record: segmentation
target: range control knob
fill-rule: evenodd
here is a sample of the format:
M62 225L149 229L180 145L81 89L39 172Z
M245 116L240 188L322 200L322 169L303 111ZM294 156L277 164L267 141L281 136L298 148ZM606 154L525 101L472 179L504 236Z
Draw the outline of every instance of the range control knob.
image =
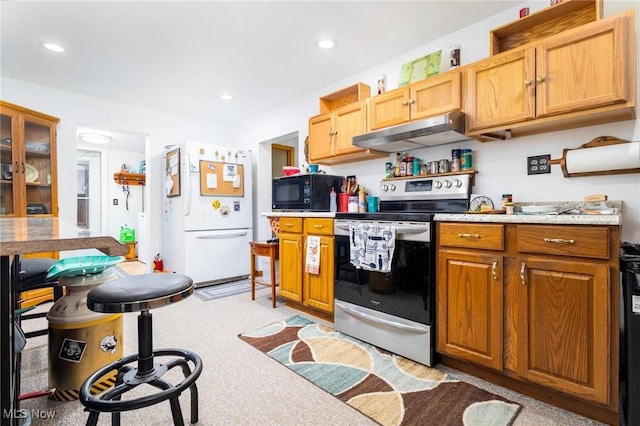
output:
M442 182L438 180L437 179L434 183L434 186L438 189L440 189L442 186Z
M462 182L458 179L455 179L454 182L456 188L460 188L462 186Z
M394 191L396 190L396 186L394 184L390 184L389 187L390 191Z
M451 181L447 180L443 181L445 182L444 185L447 188L451 188L452 184Z
M387 184L383 184L381 188L382 191L384 192L388 191L389 187Z

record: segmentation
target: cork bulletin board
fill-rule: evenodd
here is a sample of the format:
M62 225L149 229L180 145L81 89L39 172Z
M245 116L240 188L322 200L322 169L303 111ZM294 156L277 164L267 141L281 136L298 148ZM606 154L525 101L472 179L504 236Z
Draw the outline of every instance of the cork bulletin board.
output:
M200 160L200 192L202 196L227 196L244 197L244 180L243 165L234 163Z

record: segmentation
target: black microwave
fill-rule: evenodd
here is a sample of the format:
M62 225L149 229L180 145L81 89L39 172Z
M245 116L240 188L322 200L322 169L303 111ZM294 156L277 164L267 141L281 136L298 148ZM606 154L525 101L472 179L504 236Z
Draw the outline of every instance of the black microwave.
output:
M343 178L340 176L329 175L320 173L304 174L274 178L272 182L272 211L302 211L325 212L330 211L330 194L332 187L336 193L340 193L340 188Z

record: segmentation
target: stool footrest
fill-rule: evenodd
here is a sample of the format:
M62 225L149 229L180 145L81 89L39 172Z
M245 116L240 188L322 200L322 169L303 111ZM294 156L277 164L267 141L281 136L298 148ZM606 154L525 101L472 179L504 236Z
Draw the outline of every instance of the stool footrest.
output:
M187 350L175 349L160 349L153 352L154 357L173 357L162 363L158 369L159 374L155 374L144 376L137 376L137 368L128 365L138 361L138 354L129 355L105 366L96 371L85 380L80 389L80 402L91 412L97 422L97 414L101 412L117 413L146 407L170 399L175 421L176 411L180 410L179 406L175 406L178 397L185 389L190 388L191 394L191 423L197 422L198 411L197 402L197 388L195 382L202 372L202 359L196 354ZM115 386L95 396L91 392L92 385L104 375L116 369L118 372ZM120 399L124 394L141 384L146 384L160 389L160 391L152 394L130 399ZM185 379L174 385L162 378L163 373L175 367L181 367ZM135 381L124 381L125 374L128 378L133 375L136 379ZM193 363L193 369L189 367L189 362Z

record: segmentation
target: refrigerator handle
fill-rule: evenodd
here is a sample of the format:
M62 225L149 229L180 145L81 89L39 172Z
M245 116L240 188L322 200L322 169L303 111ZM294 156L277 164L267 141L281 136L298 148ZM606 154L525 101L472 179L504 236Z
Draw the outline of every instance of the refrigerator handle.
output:
M246 231L239 231L237 232L233 232L213 234L195 234L196 238L201 239L224 239L238 237L246 236L248 232Z
M184 204L185 206L184 215L189 216L191 212L191 206L192 202L191 197L191 190L190 157L186 148L184 154L185 164L182 165L182 179L184 182L184 192L185 200Z

